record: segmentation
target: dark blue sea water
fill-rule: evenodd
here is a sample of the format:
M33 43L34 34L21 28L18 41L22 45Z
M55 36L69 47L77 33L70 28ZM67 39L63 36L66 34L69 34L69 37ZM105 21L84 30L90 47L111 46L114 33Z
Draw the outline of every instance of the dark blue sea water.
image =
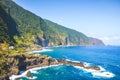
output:
M48 48L53 51L51 51L41 52L37 54L42 54L51 56L53 58L57 58L68 59L74 61L80 61L90 63L90 65L93 65L100 66L105 69L104 72L108 72L113 74L115 75L110 77L106 77L105 78L104 73L100 74L95 72L90 72L83 69L77 68L73 66L61 65L47 68L39 69L35 71L32 72L32 74L35 78L36 76L35 80L120 80L120 47L110 46L98 47L94 47L78 46L73 46L69 47L60 47ZM23 78L23 80L27 80L27 78ZM99 76L95 74L99 74L101 76Z

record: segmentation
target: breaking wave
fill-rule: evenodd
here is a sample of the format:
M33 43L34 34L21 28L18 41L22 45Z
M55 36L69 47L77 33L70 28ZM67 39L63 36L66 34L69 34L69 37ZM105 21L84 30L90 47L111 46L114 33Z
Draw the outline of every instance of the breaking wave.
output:
M29 53L34 53L45 52L54 51L51 49L45 49L41 50L29 51Z
M101 70L98 70L86 69L82 67L74 66L75 68L85 70L83 71L90 72L93 76L94 77L98 77L111 78L115 76L112 72L107 71L103 68L100 66L99 65L100 69ZM89 66L89 62L88 64L86 63L87 66Z
M47 68L57 66L62 65L64 64L59 64L57 65L53 65L42 67L38 67L30 69L24 72L20 75L13 75L10 77L8 78L11 80L16 80L18 78L26 77L26 78L31 79L33 80L37 78L38 77L33 76L33 78L28 77L26 75L29 70L31 73L38 73L37 70Z

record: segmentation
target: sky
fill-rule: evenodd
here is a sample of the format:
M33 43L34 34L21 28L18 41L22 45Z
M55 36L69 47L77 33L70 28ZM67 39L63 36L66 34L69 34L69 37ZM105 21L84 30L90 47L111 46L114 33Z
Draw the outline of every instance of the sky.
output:
M120 0L14 0L14 2L15 2L24 8L32 12L41 17L52 21L62 25L69 28L76 30L85 34L90 37L94 37L100 39L107 45L120 45Z

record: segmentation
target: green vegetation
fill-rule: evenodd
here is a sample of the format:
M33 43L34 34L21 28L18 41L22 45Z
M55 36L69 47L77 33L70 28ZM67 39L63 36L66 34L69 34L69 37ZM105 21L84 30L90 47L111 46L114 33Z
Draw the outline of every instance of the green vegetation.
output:
M26 67L28 63L29 65L30 61L29 63L30 60L32 64L33 62L34 64L35 60L40 59L37 61L48 58L51 58L45 55L35 54L28 54L24 48L21 48L9 49L9 44L5 42L3 43L1 43L0 46L0 80L8 80L7 77L12 75L13 74L18 74L20 70L20 65L23 64L27 64L23 66Z
M1 43L0 46L0 80L5 79L6 76L10 74L14 74L12 73L17 74L18 74L19 70L17 66L19 63L18 58L22 56L29 57L37 56L33 54L28 54L24 48L21 48L9 49L9 44L5 42L3 43Z
M21 46L24 47L28 47L32 46L35 42L35 36L29 33L25 34L27 35L23 35L19 37L17 36L18 35L14 36L14 40L16 41L16 45L17 47Z
M58 24L48 20L44 19L48 26L49 25L55 32L56 30L56 34L57 32L60 36L58 37L62 37L61 38L64 42L66 38L68 38L70 43L77 45L81 45L84 44L85 45L86 43L86 46L89 42L88 43L89 39L87 36L80 32L70 29ZM82 41L80 41L81 38Z
M17 65L18 63L18 58L17 60L16 56L22 57L27 56L25 57L36 56L32 54L28 54L27 55L26 50L36 49L39 48L39 49L44 46L48 46L67 45L85 45L83 46L90 45L103 45L105 44L101 41L97 39L88 37L82 33L79 32L71 29L65 28L65 27L58 24L45 19L40 18L42 17L37 16L29 11L26 10L19 6L11 0L0 0L0 80L1 78L1 77L5 77L7 73L11 72L12 71L14 73L18 73L19 69L15 67L11 67L10 63L11 64L13 64ZM13 45L14 49L9 49L11 45L12 47ZM44 57L46 56L41 56Z
M57 24L48 20L43 19L17 5L17 4L10 0L1 0L0 3L0 14L5 16L1 16L0 19L0 24L3 26L0 26L1 28L0 32L2 37L0 38L0 42L6 41L7 42L11 44L15 45L19 47L32 47L36 45L43 46L48 46L65 45L93 45L92 42L93 44L92 40L82 33L79 32L71 29L66 28L63 26Z
M11 49L10 51L9 46L9 44L5 42L3 43L1 43L0 46L0 77L4 77L5 77L7 73L11 71L11 67L9 63L10 63L11 60L8 59L9 54L11 56L21 55L26 52L25 51L23 48L13 49L15 50ZM0 79L1 79L2 78L0 78Z

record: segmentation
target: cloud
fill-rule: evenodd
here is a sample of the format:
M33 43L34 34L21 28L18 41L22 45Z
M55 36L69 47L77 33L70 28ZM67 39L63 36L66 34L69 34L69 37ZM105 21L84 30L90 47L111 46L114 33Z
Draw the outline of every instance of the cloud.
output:
M108 37L102 37L99 39L106 41L111 41L116 40L120 40L120 36L112 36Z
M106 36L103 34L90 33L86 33L87 36L97 38L101 40L107 45L118 45L119 47L120 43L120 35L115 36L117 35L110 36Z
M109 36L105 37L98 38L101 39L105 44L110 45L120 45L120 36Z

